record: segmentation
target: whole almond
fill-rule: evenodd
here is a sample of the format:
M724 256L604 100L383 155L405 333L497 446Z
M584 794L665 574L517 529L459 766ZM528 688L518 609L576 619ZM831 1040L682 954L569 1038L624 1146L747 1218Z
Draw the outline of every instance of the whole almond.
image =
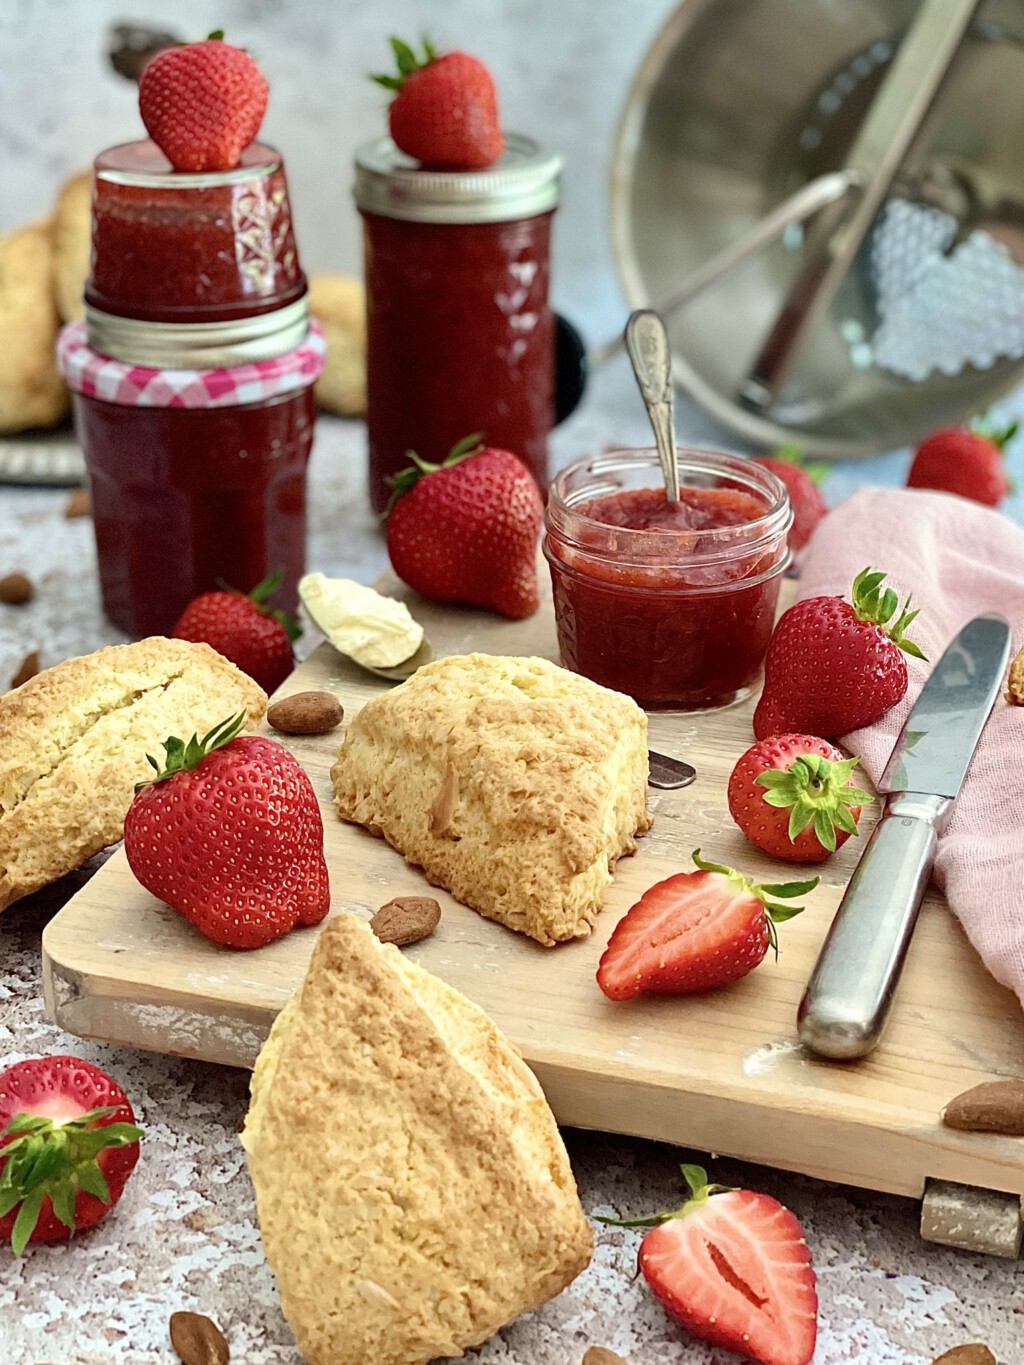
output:
M591 1346L586 1352L582 1361L582 1365L627 1365L626 1361L616 1353L606 1348L598 1346Z
M955 1347L934 1359L931 1365L997 1365L996 1358L987 1346L979 1343L970 1343Z
M65 505L63 516L68 520L91 515L91 501L90 492L87 487L79 487L72 492Z
M428 897L405 897L394 899L380 908L370 920L370 927L381 942L404 946L417 942L433 933L441 917L440 905L436 899Z
M13 677L10 686L12 690L20 686L39 673L39 652L34 650L26 654Z
M23 572L13 572L0 578L0 602L12 605L20 605L28 602L34 596L34 588L32 582Z
M948 1103L942 1114L942 1122L948 1127L963 1131L986 1132L1014 1136L1024 1136L1024 1080L1010 1079L982 1083L960 1094Z
M184 1365L227 1365L230 1353L227 1341L215 1323L204 1315L187 1311L180 1311L170 1314L169 1329L172 1346Z
M334 729L341 723L344 714L342 705L334 695L325 691L306 691L293 694L273 703L268 709L266 716L268 723L279 732L290 734L307 735L322 734Z

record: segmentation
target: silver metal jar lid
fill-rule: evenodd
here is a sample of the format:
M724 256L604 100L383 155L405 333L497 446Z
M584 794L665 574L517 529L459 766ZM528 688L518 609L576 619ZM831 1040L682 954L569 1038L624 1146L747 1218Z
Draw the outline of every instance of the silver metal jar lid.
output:
M309 323L307 298L305 294L292 303L268 312L232 320L206 323L156 323L114 315L86 305L85 314L89 346L99 354L144 367L183 370L219 369L275 358L300 345L307 335Z
M398 150L390 137L381 137L363 145L356 150L354 194L357 208L388 217L428 223L476 223L506 221L542 214L558 205L562 159L556 154L544 152L534 140L510 133L501 159L492 166L471 171L425 169Z

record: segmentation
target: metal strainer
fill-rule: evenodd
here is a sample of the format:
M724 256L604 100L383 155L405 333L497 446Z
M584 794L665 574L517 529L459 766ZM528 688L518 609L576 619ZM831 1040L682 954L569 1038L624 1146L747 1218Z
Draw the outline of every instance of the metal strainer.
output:
M678 384L715 417L749 439L768 446L794 440L816 455L859 455L914 442L929 429L980 412L1024 376L1024 6L1017 0L821 0L684 0L654 44L637 75L620 127L613 165L613 234L624 290L632 307L655 306L668 318Z

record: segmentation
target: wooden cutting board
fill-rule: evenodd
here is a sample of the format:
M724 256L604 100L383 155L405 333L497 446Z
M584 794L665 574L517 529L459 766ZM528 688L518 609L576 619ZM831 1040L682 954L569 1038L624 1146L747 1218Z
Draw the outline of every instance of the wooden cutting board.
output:
M853 840L825 865L804 914L780 928L781 952L739 983L705 996L609 1002L594 984L596 964L615 922L650 884L689 866L692 849L755 873L759 880L779 880L779 865L759 855L741 836L726 811L726 781L734 761L752 740L750 702L705 715L653 714L651 746L695 763L699 777L682 792L650 792L656 823L635 857L622 860L592 937L547 950L437 893L443 918L434 937L405 951L484 1008L524 1053L562 1124L640 1135L885 1191L920 1196L929 1178L1024 1194L1024 1147L1019 1139L956 1133L939 1125L939 1111L951 1097L981 1080L1020 1074L1024 1061L1024 1018L1014 997L988 977L947 906L931 895L924 906L887 1034L871 1057L853 1064L817 1061L795 1041L796 1005L863 841ZM43 936L45 998L50 1017L73 1034L232 1065L250 1066L277 1012L303 977L317 930L302 930L251 954L218 949L138 886L119 850L48 925ZM322 804L334 912L368 916L392 896L428 892L424 877L382 841L335 818L328 774L340 741L341 730L329 736L284 739L308 770ZM416 600L411 603L439 655L473 650L557 657L550 601L530 620L513 624L479 612L438 607ZM339 695L348 715L386 686L323 645L287 681L280 694L321 687Z

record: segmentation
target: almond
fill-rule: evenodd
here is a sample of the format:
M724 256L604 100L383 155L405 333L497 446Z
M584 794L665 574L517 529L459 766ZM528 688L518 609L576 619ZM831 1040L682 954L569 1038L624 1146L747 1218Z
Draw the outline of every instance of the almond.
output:
M0 578L0 602L12 605L20 605L28 602L34 596L34 588L32 582L23 572L13 572Z
M960 1094L948 1103L942 1114L942 1123L957 1130L995 1133L1013 1136L1024 1136L1024 1080L1010 1079L982 1083Z
M173 1348L184 1365L227 1365L230 1353L227 1341L215 1323L205 1315L186 1311L179 1311L171 1314L169 1323L170 1337Z
M598 1346L591 1346L586 1352L582 1361L582 1365L627 1365L626 1361L616 1353L606 1348Z
M310 735L327 733L337 727L343 719L343 707L334 695L325 691L306 691L293 694L273 703L268 709L266 718L271 727L285 734Z
M380 908L370 920L370 927L381 942L404 946L417 942L433 933L441 917L440 905L435 898L414 896L394 899Z
M63 515L68 520L91 515L91 501L90 492L87 487L79 487L72 492L65 506Z
M987 1346L979 1343L970 1343L953 1348L933 1360L932 1365L997 1365L996 1358Z
M39 673L39 652L34 650L26 654L13 677L10 686L12 690L20 686Z

